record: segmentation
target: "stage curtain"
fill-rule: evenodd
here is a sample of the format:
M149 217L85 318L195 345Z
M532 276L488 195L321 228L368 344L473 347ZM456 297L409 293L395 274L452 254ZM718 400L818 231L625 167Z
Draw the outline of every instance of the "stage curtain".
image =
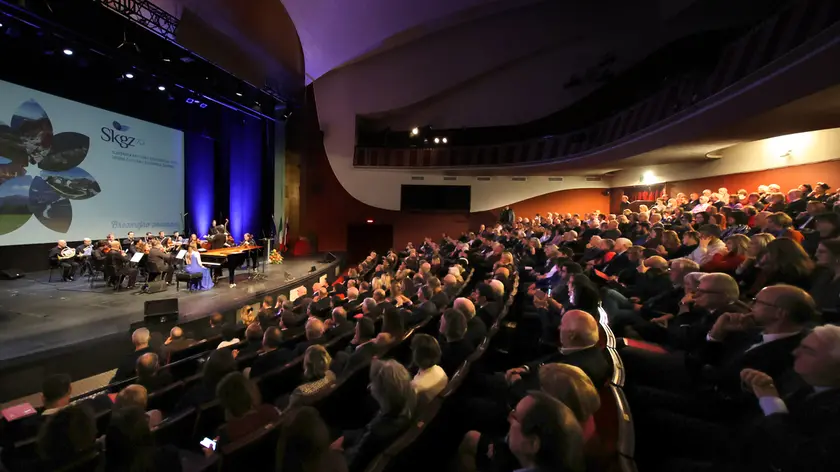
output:
M229 160L229 179L230 223L229 230L238 243L246 232L260 234L261 224L260 220L262 199L262 180L264 141L264 127L262 121L234 113L227 113L224 128L226 150Z
M215 142L211 139L196 133L185 133L184 147L185 155L185 212L188 213L184 230L198 234L200 238L207 230L213 217L215 172L214 162L215 158Z

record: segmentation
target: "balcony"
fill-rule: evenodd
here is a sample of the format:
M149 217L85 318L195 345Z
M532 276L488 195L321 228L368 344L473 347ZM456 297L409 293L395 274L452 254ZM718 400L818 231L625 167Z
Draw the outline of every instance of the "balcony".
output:
M829 0L809 0L800 2L761 23L726 46L713 67L684 74L665 83L658 91L623 111L584 128L565 133L498 144L399 148L389 147L357 146L354 155L354 168L450 169L461 168L491 168L503 166L560 163L613 145L621 141L654 129L675 115L718 101L724 92L739 82L751 83L761 77L761 71L786 56L809 51L819 40L832 35L834 30L840 27L840 2Z

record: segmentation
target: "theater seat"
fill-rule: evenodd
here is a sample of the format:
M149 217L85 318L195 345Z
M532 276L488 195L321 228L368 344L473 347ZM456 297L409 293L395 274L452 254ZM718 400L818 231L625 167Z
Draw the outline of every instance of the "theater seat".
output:
M149 395L147 407L148 410L159 410L164 413L164 416L170 414L184 393L184 382L176 382L168 386Z
M662 354L666 354L669 352L661 346L656 344L629 338L620 338L617 344L617 348L631 347L644 350L650 352Z
M269 424L241 439L224 447L221 452L220 472L229 472L250 471L254 472L275 470L276 452L280 431L279 422Z
M436 439L429 428L434 422L441 409L443 399L439 397L422 408L410 428L398 438L383 452L372 461L365 470L371 472L423 470L435 454L429 454L434 448L434 443Z
M186 449L190 448L195 449L196 444L193 441L193 433L196 423L198 412L196 408L191 408L177 413L166 418L152 430L152 435L157 445L161 446L169 444L177 446Z

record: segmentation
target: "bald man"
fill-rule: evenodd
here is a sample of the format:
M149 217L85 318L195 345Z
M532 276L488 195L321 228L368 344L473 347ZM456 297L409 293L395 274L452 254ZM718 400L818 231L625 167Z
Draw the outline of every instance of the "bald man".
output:
M136 367L137 377L136 383L146 388L148 392L153 393L158 390L162 389L174 382L168 369L161 370L159 358L157 354L153 353L147 353L142 355L138 358Z
M165 342L166 351L170 357L175 352L185 349L195 344L196 341L185 336L183 329L177 326L170 329L170 335Z
M570 310L564 314L558 330L560 347L557 352L541 358L519 367L506 371L505 377L513 397L519 399L523 398L528 390L539 389L539 379L537 374L540 366L549 363L563 363L580 367L589 377L595 386L599 388L606 384L612 371L604 355L602 348L598 346L599 336L598 323L592 315L582 310Z
M73 257L67 258L62 258L61 253L68 247L66 241L60 239L55 246L49 252L50 265L55 268L60 268L62 272L62 281L73 281L77 270L78 270L79 264L75 261Z

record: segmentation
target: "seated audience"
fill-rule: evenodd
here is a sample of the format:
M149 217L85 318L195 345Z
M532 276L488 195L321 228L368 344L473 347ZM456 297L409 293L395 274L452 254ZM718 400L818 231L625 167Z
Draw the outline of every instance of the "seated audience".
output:
M149 346L150 332L147 328L139 328L132 333L131 339L134 346L134 351L123 359L120 363L114 376L109 383L113 383L129 379L135 376L137 361L142 355L153 351Z
M97 431L93 414L87 405L74 404L66 406L51 414L43 424L38 436L38 444L39 462L35 470L41 470L45 471L60 470L67 465L97 451L96 439Z
M149 428L153 428L159 424L163 419L163 413L159 410L155 410L147 411L148 395L147 389L141 385L134 384L126 387L118 393L114 401L114 410L125 408L134 407L140 408L146 415Z
M324 344L329 340L324 336L325 330L325 326L323 322L316 318L310 318L306 323L305 330L306 340L298 343L293 351L293 357L297 357L303 355L308 347L312 345Z
M225 424L219 428L217 450L271 423L279 421L280 417L279 411L271 405L261 403L258 391L248 379L239 372L231 372L220 381L217 387L217 397L225 413Z
M342 472L347 471L347 464L343 454L330 447L329 429L315 408L304 406L285 412L281 418L282 427L277 447L277 470L285 472Z
M416 396L411 385L411 378L407 370L395 360L376 360L370 365L370 394L379 406L379 410L374 418L362 429L343 432L342 436L333 443L332 447L344 452L350 472L363 470L375 456L387 447L398 437L409 428L416 405Z
M441 359L441 349L436 338L426 334L417 334L411 339L412 362L418 370L411 382L420 403L428 403L444 389L449 381L445 372L438 364Z
M316 395L322 391L330 388L336 381L336 374L330 368L332 358L324 347L320 345L311 345L305 352L303 363L303 379L304 383L298 386L292 393L289 400L289 407L293 407L299 404L305 404L306 398Z
M262 347L262 352L257 358L252 365L249 374L249 378L255 378L273 370L280 368L297 356L292 351L283 347L283 332L277 327L269 327L265 332L263 336Z
M453 308L445 311L440 321L439 332L442 337L441 348L441 358L440 365L449 379L454 375L474 350L474 345L465 337L467 332L467 323L465 315L460 311Z
M137 406L126 406L113 410L105 437L105 472L178 472L183 470L177 449L171 446L160 447L155 445L146 414L142 408Z
M234 345L238 344L240 340L237 336L237 326L229 323L225 324L222 330L222 341L218 344L217 349L222 349Z
M191 408L200 406L213 401L216 397L216 390L219 383L227 374L236 371L237 366L231 350L214 350L209 356L202 369L201 381L188 389L176 406L175 411L181 411Z
M174 382L169 369L161 369L158 355L154 353L147 353L140 356L137 362L137 384L141 385L149 391L153 393L158 390L162 389Z

